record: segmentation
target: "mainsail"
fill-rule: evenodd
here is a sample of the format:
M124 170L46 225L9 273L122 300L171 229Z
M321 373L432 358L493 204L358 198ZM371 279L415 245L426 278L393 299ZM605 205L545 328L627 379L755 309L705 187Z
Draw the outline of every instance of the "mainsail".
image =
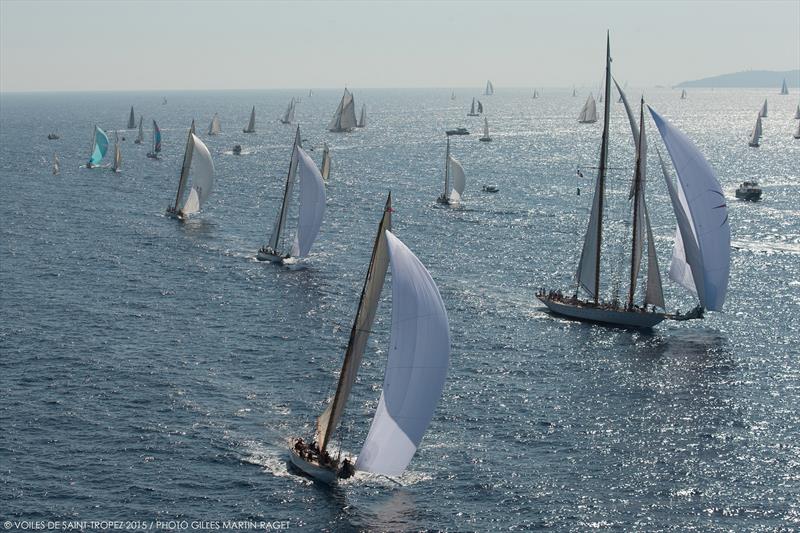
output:
M243 129L244 134L245 133L254 133L255 131L255 108L253 105L247 127Z
M108 149L109 140L107 134L101 129L95 125L94 131L93 142L90 159L89 160L90 165L95 166L101 162Z
M221 133L221 127L217 112L215 113L209 126L208 135L217 135Z
M796 119L800 119L800 104L798 104L795 114L794 113L794 118Z
M358 128L362 128L366 127L367 116L366 111L366 105L362 103L362 106L359 120L358 121L357 126Z
M131 106L130 112L127 124L127 129L133 129L137 126L136 125L133 106Z
M204 143L193 133L190 133L190 140L192 147L189 164L191 169L192 186L185 204L180 211L185 215L198 212L202 207L212 192L213 187L214 165L208 149Z
M161 152L161 132L155 120L153 120L153 148L152 153L157 154Z
M112 164L112 169L115 173L121 171L121 152L120 150L118 134L115 132L114 157Z
M341 101L328 127L329 131L334 132L344 132L351 131L357 124L355 113L353 94L345 88Z
M578 120L581 123L593 123L597 121L597 116L596 103L594 98L592 94L590 93L579 115Z
M53 161L52 174L57 176L60 172L60 164L59 159L56 153L54 153Z
M751 133L749 142L749 146L754 147L758 147L760 144L760 139L762 135L762 128L761 115L758 113L756 122Z
M313 161L302 148L298 146L298 173L300 185L300 201L297 233L293 245L291 255L300 258L307 256L313 243L318 235L325 209L326 202L325 187L319 170Z
M787 83L785 78L784 77L783 81L780 94L783 95L788 95L789 93Z
M461 198L465 187L465 174L462 166L459 161L455 159L452 155L448 155L449 172L452 178L452 189L449 195L449 199L451 203L460 203Z
M416 451L431 420L442 393L449 365L450 342L448 317L440 293L429 272L414 254L387 229L385 233L392 272L392 330L382 393L368 434L355 465L356 469L389 476L402 474Z
M494 90L493 85L491 81L487 80L486 86L484 94L488 96L488 95L492 95L494 94Z
M294 121L295 111L295 100L296 99L292 98L289 103L285 112L280 121L284 124L290 124Z
M136 140L134 141L136 144L140 144L144 141L143 122L143 116L140 115L140 117L138 127L138 134Z
M768 114L768 110L767 99L765 99L765 100L760 111L759 112L760 117L763 118L767 118Z
M284 194L278 216L268 243L268 247L274 251L278 251L281 235L285 227L289 204L296 176L299 159L298 150L301 146L300 130L298 125L292 149L289 169L286 180Z
M479 114L484 112L482 111L484 111L482 103L478 100L477 103L477 111Z

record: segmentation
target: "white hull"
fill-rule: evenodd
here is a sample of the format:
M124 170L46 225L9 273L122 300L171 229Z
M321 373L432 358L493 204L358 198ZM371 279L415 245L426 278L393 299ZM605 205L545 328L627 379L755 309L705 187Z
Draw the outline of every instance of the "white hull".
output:
M651 328L665 319L665 314L656 312L628 311L621 309L613 309L602 307L597 307L585 303L573 304L551 300L545 297L539 297L540 301L545 304L551 312L574 319L586 321L590 321L624 327L645 328Z
M306 460L300 457L293 448L290 452L290 457L292 464L304 473L316 480L331 485L337 483L337 477L336 472L328 468L322 467L315 463Z

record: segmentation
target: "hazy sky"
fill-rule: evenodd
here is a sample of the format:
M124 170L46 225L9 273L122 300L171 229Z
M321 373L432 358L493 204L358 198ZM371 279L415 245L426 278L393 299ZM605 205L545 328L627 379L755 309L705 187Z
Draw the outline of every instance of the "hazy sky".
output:
M784 70L800 68L800 0L703 2L489 2L303 2L39 1L0 0L0 91L230 89L354 87L479 87L489 78L499 87L596 86L602 76L605 32L610 29L615 76L636 86L664 84L749 69Z

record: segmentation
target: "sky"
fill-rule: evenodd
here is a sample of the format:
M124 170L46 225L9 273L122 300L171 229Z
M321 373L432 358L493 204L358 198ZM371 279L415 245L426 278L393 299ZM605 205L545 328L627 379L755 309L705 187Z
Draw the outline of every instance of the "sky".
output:
M606 29L610 31L615 76L636 86L673 85L683 81L745 70L787 70L800 68L800 0L770 1L628 1L608 2L488 1L374 2L326 1L138 1L0 0L0 91L66 91L325 88L478 87L490 78L496 87L547 87L596 86L602 77Z

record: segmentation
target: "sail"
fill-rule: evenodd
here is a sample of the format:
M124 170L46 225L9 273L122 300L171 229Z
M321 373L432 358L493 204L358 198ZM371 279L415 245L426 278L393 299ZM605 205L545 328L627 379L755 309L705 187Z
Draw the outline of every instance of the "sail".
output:
M591 92L588 98L579 115L578 120L581 123L593 123L597 121L597 116L596 103L594 98Z
M112 170L117 171L121 170L121 154L118 137L115 133L114 158L112 165Z
M577 95L577 93L576 88L573 88L572 97L576 97Z
M318 418L317 423L316 440L321 450L325 449L330 438L337 426L356 378L366 345L375 317L389 262L387 243L385 232L391 229L391 195L389 195L374 243L370 262L366 275L357 312L353 325L338 382L336 394L325 410Z
M127 124L127 129L134 129L136 126L134 111L133 106L131 106L130 112Z
M153 153L157 153L161 152L161 132L155 120L153 120Z
M477 104L477 109L478 113L483 113L483 106L482 104L478 99Z
M644 205L646 232L648 244L648 264L646 288L645 299L645 303L661 308L665 308L665 304L659 266L649 216L646 205Z
M392 329L382 394L367 437L356 462L356 469L389 476L402 474L416 451L431 420L442 393L449 365L450 341L447 312L437 287L424 265L400 240L387 230L386 235L392 272Z
M185 214L189 214L197 212L200 210L212 192L213 187L214 165L208 149L204 143L193 133L190 134L193 155L190 162L191 168L191 178L192 186L186 202L181 210Z
M449 156L450 175L452 182L452 189L449 198L451 202L458 203L460 202L465 186L465 174L462 166L459 161L455 159L452 155Z
M800 119L800 104L798 104L795 114L794 113L794 118L796 119Z
M629 122L635 146L638 146L639 138L639 129L636 120L623 89L619 85L615 78L613 80L619 94L619 102L623 103ZM631 190L630 198L634 192Z
M473 96L471 107L470 110L470 114L472 115L476 114L476 100Z
M331 158L329 148L326 142L324 145L322 160L321 165L321 173L323 180L328 180L330 172L331 164Z
M209 126L208 135L217 135L221 133L221 127L217 112L215 113Z
M539 94L538 95L538 90L534 89L533 97L534 99L538 98Z
M483 134L484 132L484 137L487 138L489 137L489 132L488 119L487 117L483 117L485 118L484 123L484 127Z
M367 116L366 113L366 105L362 103L362 106L359 120L357 126L358 127L363 129L366 125Z
M285 186L284 194L280 210L269 241L269 247L277 252L281 234L285 226L288 213L288 205L294 185L298 164L298 150L301 146L300 130L298 126L294 140L287 179Z
M52 171L53 175L58 175L60 172L60 162L58 157L56 153L54 153L53 164L53 166Z
M319 170L313 161L303 149L298 146L297 150L299 159L297 169L300 186L300 202L298 220L298 228L291 255L300 258L307 256L319 232L326 205L325 187Z
M255 131L255 107L253 106L249 120L248 125L243 131L243 132L248 133L254 133Z
M759 146L759 142L762 135L762 128L761 115L759 114L750 136L749 145L752 146Z
M793 135L794 138L796 139L800 139L800 122L799 120L795 131Z
M108 150L109 140L107 135L103 130L96 126L95 125L94 139L92 153L89 162L92 165L98 165L102 160Z
M140 117L138 127L138 134L136 139L136 143L142 143L144 140L143 123L143 118L140 114Z
M288 124L294 121L294 112L295 102L294 98L292 98L281 120L281 123Z
M780 94L783 95L788 95L789 93L785 77L783 80L783 81Z
M681 99L686 99L687 94L685 89L683 89L681 95Z
M702 287L697 287L701 305L709 310L718 311L722 309L726 295L730 269L730 229L725 198L714 172L704 157L687 137L663 118L650 107L650 111L671 157L688 207L687 218L691 224L702 260Z
M183 161L179 178L179 182L173 209L177 211L179 207L189 176L193 154L194 144L192 139L195 129L195 123L192 121L187 139Z
M767 118L768 114L768 108L767 101L766 98L759 113L760 117L763 118Z
M352 93L347 89L345 89L342 98L332 119L328 127L329 131L336 132L348 131L357 126L355 114L354 101Z
M491 81L487 80L485 91L484 95L492 95L494 94L494 90L493 85Z

